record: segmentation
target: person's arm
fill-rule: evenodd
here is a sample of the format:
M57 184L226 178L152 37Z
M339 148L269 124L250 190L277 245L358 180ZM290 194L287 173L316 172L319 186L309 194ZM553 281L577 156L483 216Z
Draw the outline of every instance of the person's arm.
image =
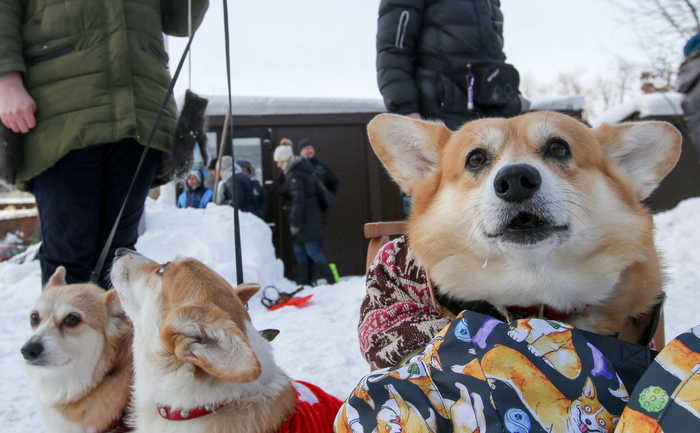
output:
M304 201L305 194L303 182L298 176L287 176L288 190L290 201L290 212L289 217L290 231L292 235L296 235L300 231L304 221L303 219L304 215Z
M362 354L373 369L395 366L408 356L422 350L426 345L449 321L432 302L425 275L416 265L408 266L404 263L406 254L400 246L402 240L395 240L384 245L379 251L368 271L366 281L366 295L361 307L358 334ZM405 284L412 284L414 290L405 290Z
M20 0L0 0L0 121L9 129L18 133L26 133L36 125L34 113L36 107L34 101L25 89L21 74L25 72L26 68L23 56L23 51L21 31L22 15L22 5Z
M417 47L422 26L422 16L426 0L382 0L380 4L378 23L376 47L377 53L376 64L378 85L388 111L401 114L416 113L420 111L419 96L416 81L416 65Z
M213 192L212 190L207 188L203 194L200 203L200 208L206 208L207 204L211 201L213 196Z
M177 204L177 208L185 208L186 206L186 192L182 192L178 198Z
M188 36L188 0L161 0L162 28L164 33L174 36ZM192 14L192 31L196 30L201 23L208 8L209 4L209 0L191 0Z

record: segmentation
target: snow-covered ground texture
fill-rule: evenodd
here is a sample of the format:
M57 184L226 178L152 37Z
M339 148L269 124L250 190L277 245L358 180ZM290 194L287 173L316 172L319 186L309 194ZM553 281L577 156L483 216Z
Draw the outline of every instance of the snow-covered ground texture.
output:
M305 289L300 295L313 294L312 304L306 308L287 307L271 312L260 305L260 293L249 304L253 322L258 329L276 328L282 331L273 344L277 361L293 378L311 381L342 399L369 369L360 354L355 332L363 293L363 277L344 277L340 284ZM26 263L0 263L0 382L3 391L0 395L0 423L3 432L24 433L47 432L38 416L30 385L24 373L19 348L30 335L29 313L40 291L40 273L38 261ZM141 252L157 260L169 260L178 255L196 257L220 273L229 281L235 281L233 259L232 208L211 206L204 210L176 210L149 200L147 207L146 230L136 246ZM669 339L699 322L697 287L700 280L700 233L695 222L700 214L700 199L691 199L682 203L675 209L657 216L657 242L665 257L669 278L666 308L666 334ZM251 214L241 213L241 230L243 234L243 263L245 279L273 285L287 292L295 287L282 277L282 264L275 258L269 227Z
M684 98L683 94L676 92L668 92L666 93L654 93L641 95L602 113L594 119L591 119L591 124L595 127L599 126L604 123L613 124L618 123L626 119L634 113L638 113L641 119L657 116L664 116L683 115L681 104Z

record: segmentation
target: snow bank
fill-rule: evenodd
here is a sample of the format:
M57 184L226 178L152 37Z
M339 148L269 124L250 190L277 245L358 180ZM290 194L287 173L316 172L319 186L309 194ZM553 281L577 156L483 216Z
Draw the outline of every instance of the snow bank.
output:
M604 112L595 119L592 120L592 126L597 127L604 123L613 124L618 123L622 121L635 113L639 113L639 118L644 118L656 116L660 116L679 115L684 114L680 105L685 95L675 92L669 92L667 93L653 93L640 96L628 102L612 108Z
M547 110L551 110L555 111L560 110L565 110L576 111L583 110L585 105L585 97L582 95L572 95L568 96L556 96L544 98L533 99L529 110L532 111Z
M273 344L277 361L291 377L316 383L337 397L344 398L369 368L360 355L356 332L360 306L364 293L363 277L350 277L333 286L321 286L304 290L301 295L313 294L312 305L303 309L288 307L269 313L260 303L260 293L248 303L252 319L257 329L276 328L282 331ZM24 374L19 349L30 334L28 315L40 291L40 271L38 261L23 264L0 262L0 380L4 392L0 393L0 421L3 431L17 433L46 432L37 414L29 383ZM203 210L188 209L177 210L149 200L147 204L146 231L139 241L138 250L158 260L170 260L178 254L198 258L219 272L229 281L234 281L232 215L231 208L211 206ZM656 216L658 247L665 256L669 278L667 286L668 298L665 309L666 319L666 334L669 339L700 322L697 314L698 300L696 288L700 279L700 233L695 222L700 211L700 199L692 199L681 203L677 208ZM280 290L290 291L294 283L282 278L282 264L275 258L270 231L262 221L247 213L241 213L241 230L243 234L243 260L245 280L277 285Z

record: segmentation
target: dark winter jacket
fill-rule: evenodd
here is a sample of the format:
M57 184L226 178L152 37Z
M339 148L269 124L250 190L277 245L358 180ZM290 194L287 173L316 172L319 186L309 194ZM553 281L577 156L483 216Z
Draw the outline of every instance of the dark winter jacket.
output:
M55 163L70 151L95 144L116 142L132 137L144 145L169 86L168 57L164 49L163 33L182 36L188 34L187 0L42 0L38 1L0 0L0 75L15 71L23 74L25 87L36 102L36 127L24 137L25 157L16 180L23 188L33 178ZM170 138L176 124L176 105L170 103L153 140L153 148L170 152ZM199 25L208 6L208 0L192 0L193 27Z
M503 50L503 19L499 0L382 0L379 9L377 41L377 75L379 87L388 111L403 114L418 112L425 118L439 118L454 128L462 121L485 116L509 116L520 112L517 71L505 62ZM476 77L474 92L475 106L473 110L468 109L468 95L465 76L471 71ZM498 86L486 86L490 83Z
M185 208L189 207L194 208L206 208L207 204L212 200L213 194L212 190L201 185L194 189L187 186L185 191L181 193L178 199L177 206L179 208Z
M314 174L320 179L328 190L330 192L336 197L339 187L339 181L336 175L332 172L328 166L321 162L315 157L309 159L309 161L312 165L314 169Z
M251 189L251 212L259 217L264 219L267 211L267 196L264 189L258 180L254 179L250 179Z
M254 214L255 204L253 194L253 187L250 179L244 174L241 171L231 176L224 182L222 194L223 199L221 203L233 206L244 212L253 212ZM235 197L233 193L235 187Z
M307 159L298 156L291 159L285 174L285 182L281 188L281 194L290 201L289 220L291 234L300 242L321 241L323 233L323 213L320 206L317 189L314 181L313 167Z
M678 91L686 94L682 104L685 123L689 131L690 139L696 150L700 155L700 51L697 51L686 59L680 67L678 77Z

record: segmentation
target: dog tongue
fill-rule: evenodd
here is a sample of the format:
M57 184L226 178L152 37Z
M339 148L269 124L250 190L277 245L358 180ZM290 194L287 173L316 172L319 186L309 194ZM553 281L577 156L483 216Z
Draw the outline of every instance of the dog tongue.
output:
M579 427L580 431L583 433L587 433L589 429L588 428L584 423L581 423Z

